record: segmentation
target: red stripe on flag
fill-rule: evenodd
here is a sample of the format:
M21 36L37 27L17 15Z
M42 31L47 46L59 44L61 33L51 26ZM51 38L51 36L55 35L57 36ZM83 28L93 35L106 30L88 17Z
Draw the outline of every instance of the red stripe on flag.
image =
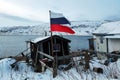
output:
M72 29L67 26L62 25L58 24L51 24L51 31L54 31L65 32L72 34L76 33L72 30Z

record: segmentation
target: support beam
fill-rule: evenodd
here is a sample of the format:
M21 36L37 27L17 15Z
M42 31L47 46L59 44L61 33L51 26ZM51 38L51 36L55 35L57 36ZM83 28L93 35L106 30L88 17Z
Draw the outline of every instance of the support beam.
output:
M39 62L40 62L42 66L47 68L51 71L53 72L53 69L48 66L43 62L39 60Z
M58 60L69 59L73 57L81 56L85 55L82 53L72 53L69 55L67 55L63 57L64 56L61 56L57 58Z
M37 52L40 53L40 54L45 56L53 60L54 60L54 57L51 56L47 54L40 51Z

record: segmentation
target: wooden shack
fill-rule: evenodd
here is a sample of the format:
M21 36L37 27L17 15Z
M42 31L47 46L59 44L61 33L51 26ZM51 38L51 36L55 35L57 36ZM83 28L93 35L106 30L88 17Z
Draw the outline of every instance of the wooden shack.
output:
M63 56L63 57L67 55L69 55L70 48L69 50L70 47L69 46L70 40L64 38L57 35L53 35L52 37L53 45L52 44L53 48L51 48L51 36L49 36L37 38L31 41L30 43L31 57L34 63L39 63L39 59L40 60L47 58L48 57L52 59L53 57L54 59L54 56L60 57ZM63 58L64 61L62 61L58 60L58 65L63 64L65 63L62 63L67 61ZM37 61L36 59L37 57ZM47 54L47 57L46 56Z

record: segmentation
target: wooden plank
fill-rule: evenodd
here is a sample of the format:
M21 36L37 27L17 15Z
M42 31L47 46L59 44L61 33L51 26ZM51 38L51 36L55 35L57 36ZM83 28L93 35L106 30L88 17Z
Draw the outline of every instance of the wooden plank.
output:
M26 52L29 48L30 50L30 47L26 49L15 56L15 57L21 55L19 54Z
M54 57L51 56L47 54L40 51L37 52L40 53L40 54L45 56L53 60L54 60Z
M81 56L85 55L82 53L71 53L70 55L62 56L61 56L57 58L58 60L69 59L73 57Z
M113 54L109 52L110 53L104 52L97 51L89 50L88 51L88 52L92 52L96 53L105 54L107 56L111 56L120 58L120 55L118 54Z
M66 55L68 56L63 56L65 57L61 56L57 58L58 60L69 59L73 57L72 55Z
M44 66L49 69L49 70L53 72L53 69L52 69L43 62L39 60L39 62L40 62L42 66Z
M118 54L114 54L108 53L110 54L106 54L107 56L116 57L120 58L120 55Z
M73 57L82 56L86 55L85 54L84 52L75 52L68 55L62 56L60 56L57 58L58 60L69 59ZM96 53L105 54L107 56L119 57L120 59L120 55L116 54L107 53L105 52L101 52L90 50L85 50L91 53L94 53L92 52Z

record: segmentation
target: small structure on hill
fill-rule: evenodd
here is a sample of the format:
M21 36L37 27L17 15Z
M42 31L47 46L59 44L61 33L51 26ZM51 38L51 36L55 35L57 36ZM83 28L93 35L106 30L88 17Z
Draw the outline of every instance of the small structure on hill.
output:
M43 38L37 38L31 41L30 42L31 57L33 62L35 65L39 65L39 64L41 61L47 64L49 67L53 67L52 62L53 64L53 62L57 57L61 57L61 59L57 61L57 63L55 64L59 65L67 63L69 63L69 60L64 58L64 56L69 55L70 48L69 46L70 40L64 38L56 35L53 35L52 38L53 44L51 44L51 36L41 37ZM53 47L53 48L51 47L52 45Z

